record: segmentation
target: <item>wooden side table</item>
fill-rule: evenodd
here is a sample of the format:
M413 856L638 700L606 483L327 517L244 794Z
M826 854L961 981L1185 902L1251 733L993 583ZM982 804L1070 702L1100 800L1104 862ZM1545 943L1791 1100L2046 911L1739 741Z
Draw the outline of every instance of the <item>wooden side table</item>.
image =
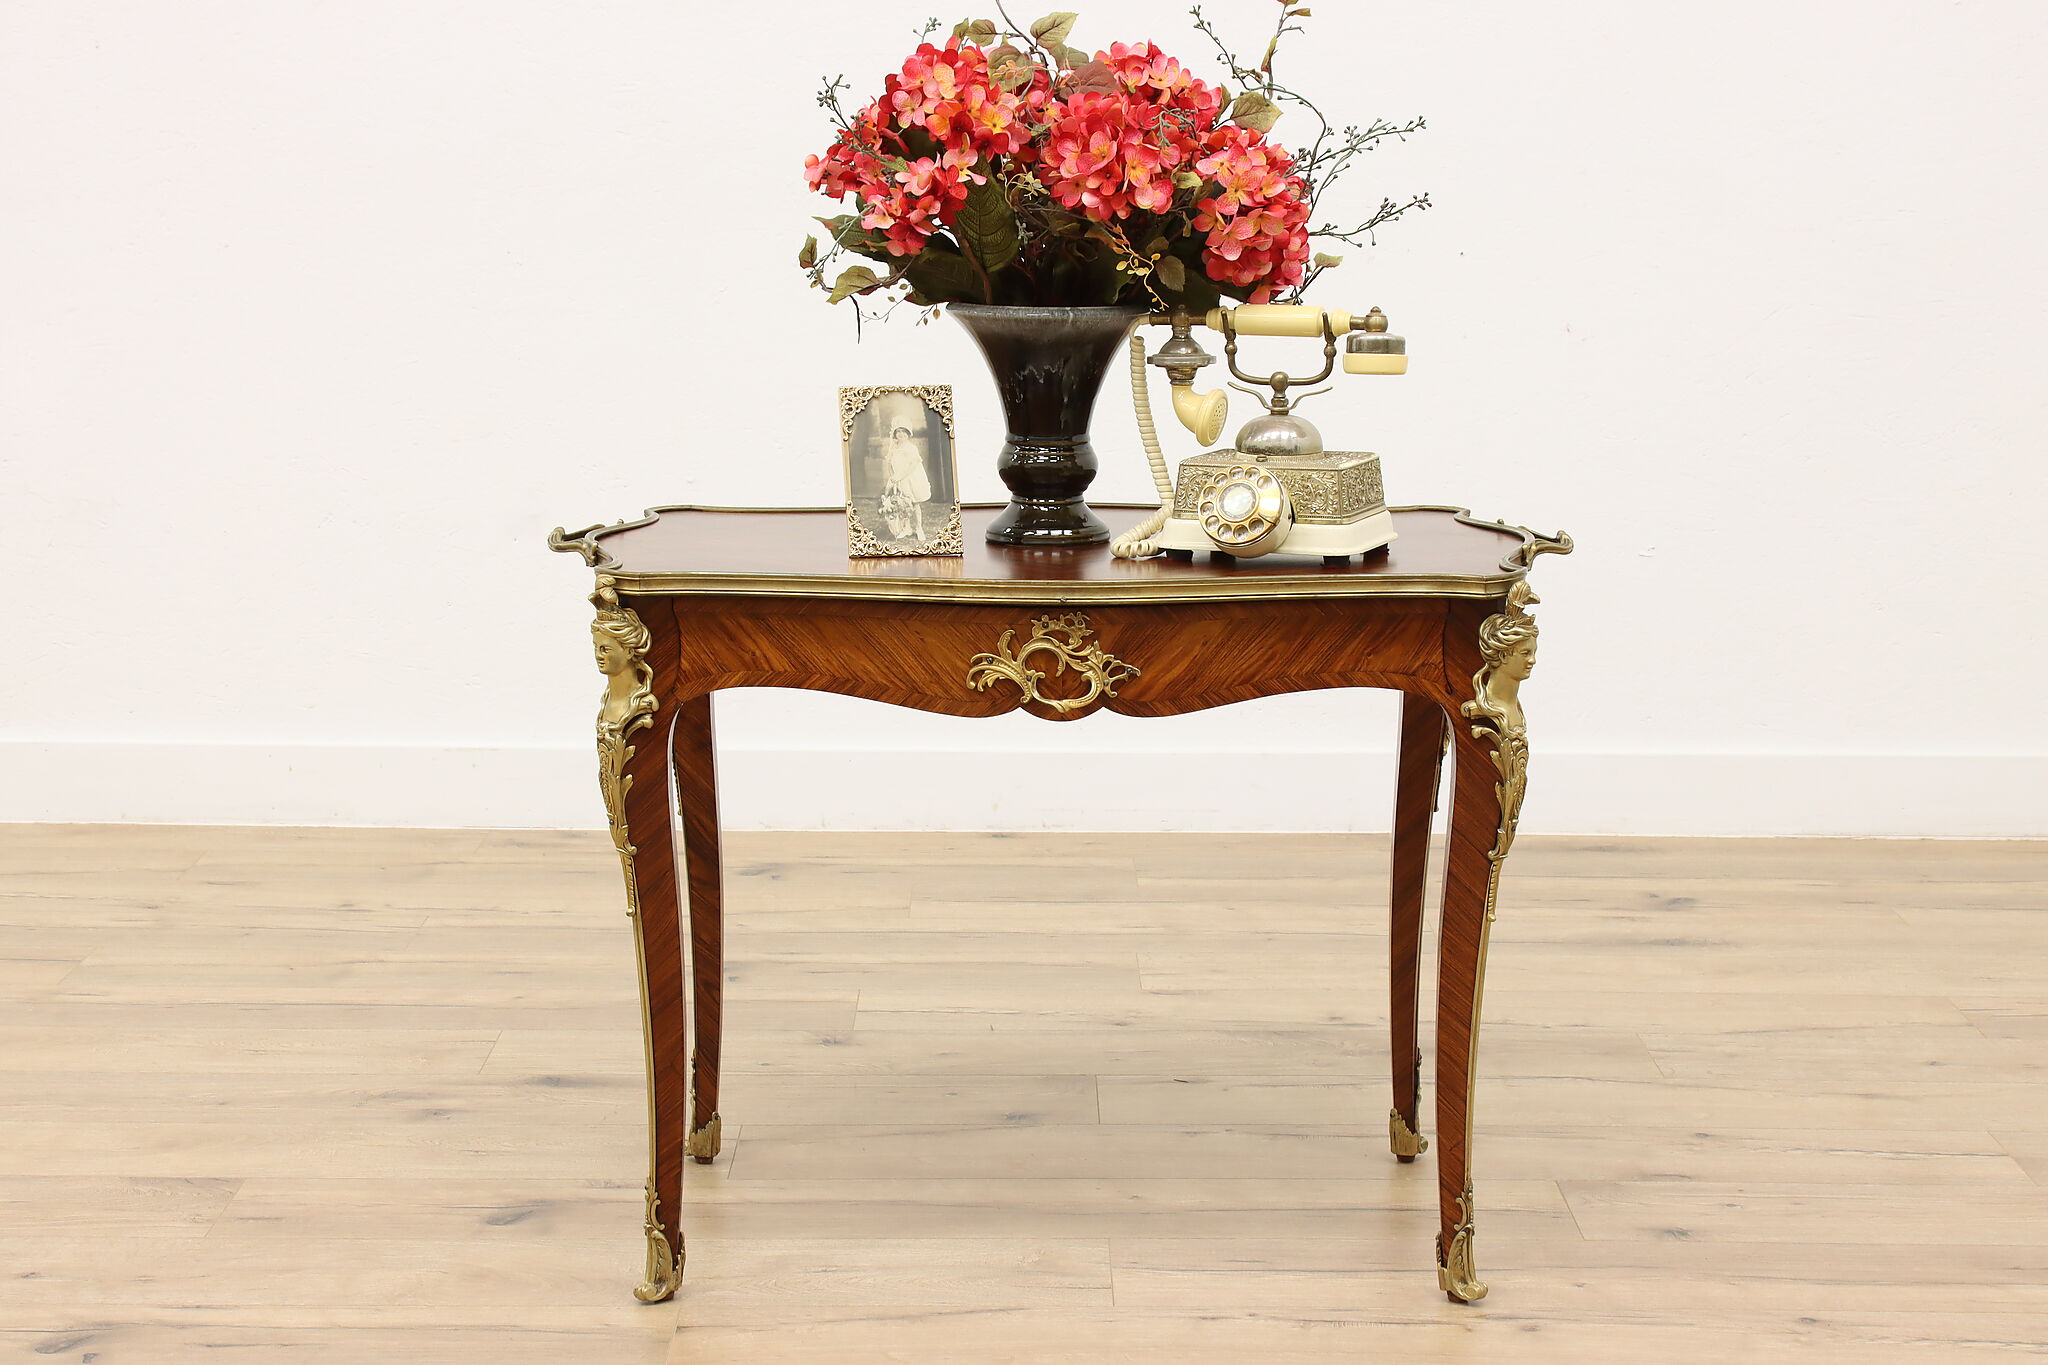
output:
M969 509L964 558L849 559L843 510L731 510L674 506L631 522L550 536L552 548L578 553L597 572L595 653L606 684L597 724L601 784L636 934L649 1086L650 1171L645 1192L646 1273L634 1294L649 1303L674 1294L685 1262L680 1220L684 1155L706 1163L717 1153L723 959L722 891L711 694L725 688L774 686L836 692L950 715L992 716L1020 708L1047 720L1075 720L1105 708L1138 717L1181 714L1257 697L1332 687L1385 687L1403 692L1391 883L1392 1153L1405 1163L1428 1149L1419 1120L1418 966L1427 845L1440 765L1448 744L1455 772L1443 889L1436 1044L1440 1285L1454 1300L1475 1301L1487 1292L1476 1273L1470 1168L1472 1095L1485 960L1502 862L1513 842L1529 753L1518 688L1533 666L1537 634L1526 575L1538 554L1570 551L1571 539L1477 519L1456 508L1396 508L1398 541L1360 561L1329 565L1294 558L1115 561L1104 548L1050 552L987 546L981 534L992 508ZM680 901L687 899L691 1000L686 1005ZM674 844L671 794L680 805L681 858Z

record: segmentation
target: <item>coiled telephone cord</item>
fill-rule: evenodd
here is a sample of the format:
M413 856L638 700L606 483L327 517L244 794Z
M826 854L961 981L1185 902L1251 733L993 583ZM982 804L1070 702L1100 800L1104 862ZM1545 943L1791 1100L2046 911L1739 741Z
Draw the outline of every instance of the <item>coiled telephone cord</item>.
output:
M1143 558L1158 553L1158 547L1150 540L1166 525L1175 499L1175 492L1165 458L1156 434L1149 399L1146 346L1142 334L1135 330L1130 338L1131 380L1132 398L1138 426L1161 502L1160 508L1111 542L1112 557L1127 559Z

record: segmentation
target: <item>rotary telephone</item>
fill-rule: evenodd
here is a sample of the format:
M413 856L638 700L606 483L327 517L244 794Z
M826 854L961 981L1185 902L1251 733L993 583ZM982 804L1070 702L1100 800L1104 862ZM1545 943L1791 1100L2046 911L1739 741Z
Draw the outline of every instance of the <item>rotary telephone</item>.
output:
M1134 332L1130 347L1134 406L1162 507L1111 544L1115 557L1140 558L1161 552L1185 560L1201 549L1249 559L1275 552L1322 556L1326 562L1340 562L1385 546L1397 537L1385 501L1377 454L1325 450L1320 431L1293 410L1300 401L1328 389L1296 394L1294 390L1322 383L1336 372L1340 336L1345 338L1343 364L1346 373L1391 375L1407 373L1406 339L1388 332L1386 316L1376 308L1363 316L1304 305L1268 304L1154 315L1146 322L1171 327L1172 337L1147 359L1143 336ZM1194 387L1196 372L1216 360L1192 337L1197 324L1222 333L1232 386L1265 398L1268 410L1240 428L1233 448L1211 450L1181 462L1177 485L1170 477L1152 423L1147 366L1162 368L1170 378L1173 412L1205 447L1219 440L1227 415L1228 397L1219 390L1199 394ZM1302 379L1277 371L1265 378L1245 373L1238 364L1239 336L1321 337L1324 363L1319 373Z

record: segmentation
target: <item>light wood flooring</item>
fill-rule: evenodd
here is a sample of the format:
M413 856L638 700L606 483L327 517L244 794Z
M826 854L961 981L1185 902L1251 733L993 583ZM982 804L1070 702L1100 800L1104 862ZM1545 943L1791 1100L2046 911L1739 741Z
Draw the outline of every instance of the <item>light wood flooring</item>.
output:
M674 1304L636 1306L644 1107L632 961L615 862L601 834L0 826L0 1359L114 1365L208 1362L1139 1362L1962 1362L2048 1353L2048 845L2011 843L1522 839L1510 864L1490 969L1477 1139L1478 1262L1494 1293L1471 1307L1446 1302L1431 1272L1435 1167L1386 1154L1383 839L1321 836L752 835L731 837L725 1155L688 1173L689 1274Z

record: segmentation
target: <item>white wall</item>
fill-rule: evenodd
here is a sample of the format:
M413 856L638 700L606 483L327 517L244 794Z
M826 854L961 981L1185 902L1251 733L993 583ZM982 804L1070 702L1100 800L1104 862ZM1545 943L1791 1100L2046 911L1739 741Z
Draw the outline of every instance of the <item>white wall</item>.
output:
M822 139L815 75L845 69L865 91L900 54L927 6L793 1L774 7L565 2L12 0L0 15L0 138L5 140L0 458L0 819L592 824L585 571L541 545L548 527L631 515L652 502L836 502L835 384L951 381L961 397L965 491L994 496L995 397L957 328L892 325L856 341L792 267L811 212L798 167ZM1578 537L1578 555L1541 562L1545 660L1529 692L1539 755L1526 826L1578 831L2048 833L2042 677L2043 332L2047 9L2035 0L1743 0L1706 8L1610 0L1396 4L1321 4L1291 75L1353 116L1427 114L1430 131L1371 159L1351 197L1428 189L1439 205L1333 275L1324 302L1384 306L1413 341L1415 374L1320 399L1319 422L1382 451L1395 501L1452 501ZM732 817L744 824L1383 828L1392 709L1369 694L1294 697L1170 721L956 722L835 698L749 692L721 705ZM1004 753L1082 751L1124 764L1164 747L1158 798L1122 799L1050 762L1000 793L979 777ZM1082 38L1148 37L1207 65L1179 5L1100 0L1084 10ZM936 798L879 804L858 780L875 753L925 750ZM1106 495L1139 496L1147 483L1120 395L1098 423ZM1225 803L1193 765L1213 749L1241 750L1254 787ZM1210 11L1254 46L1272 0L1211 0Z

